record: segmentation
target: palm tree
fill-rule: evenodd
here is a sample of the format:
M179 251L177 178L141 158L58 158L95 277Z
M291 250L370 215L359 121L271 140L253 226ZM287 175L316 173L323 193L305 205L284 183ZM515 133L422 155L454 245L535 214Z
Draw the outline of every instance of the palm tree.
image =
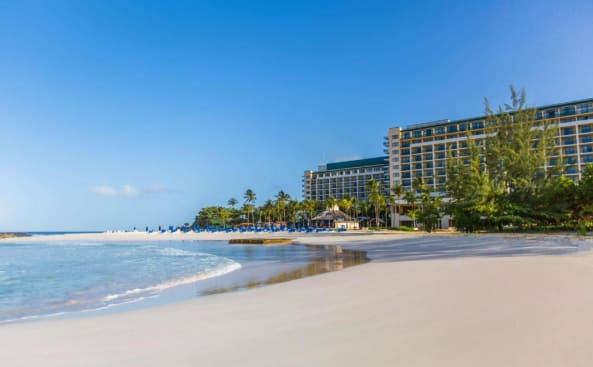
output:
M399 219L400 209L401 209L400 200L402 197L404 193L403 187L399 184L395 184L391 189L391 192L395 200L397 213Z
M412 191L408 191L404 194L404 198L408 204L412 205L412 210L408 211L407 215L411 217L413 221L413 226L416 227L416 208L415 210L416 197L415 193Z
M350 211L352 207L353 203L352 198L344 198L339 201L339 205L346 213L346 214L350 215Z
M337 203L337 200L332 196L331 196L326 199L326 207L333 212L335 207Z
M367 193L367 200L373 204L375 212L375 218L376 222L375 223L378 228L379 224L379 213L381 209L381 205L384 200L383 196L381 193L381 183L374 178L367 181L366 185Z
M278 208L282 213L282 221L285 221L286 213L286 205L287 203L290 199L290 195L286 193L282 190L280 190L276 196L276 201Z
M232 208L234 209L235 205L239 204L238 203L238 200L235 198L230 198L227 203Z
M308 220L308 224L310 227L311 223L311 220L314 216L316 210L317 204L314 200L311 200L307 199L309 200L304 200L301 204L303 210L306 212Z
M244 194L244 203L247 204L252 204L248 207L251 209L251 215L254 223L255 219L253 216L254 204L256 200L256 196L255 192L251 189L247 189ZM248 222L249 220L249 213L248 215Z

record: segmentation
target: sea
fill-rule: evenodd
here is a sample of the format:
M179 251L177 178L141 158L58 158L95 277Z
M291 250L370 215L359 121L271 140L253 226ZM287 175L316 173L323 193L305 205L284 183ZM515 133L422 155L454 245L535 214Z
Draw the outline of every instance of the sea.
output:
M12 242L0 241L0 323L19 322L51 318L74 317L146 307L213 294L246 289L339 269L367 261L365 254L346 251L337 253L333 247L314 247L298 245L265 246L249 245L231 245L224 241L158 241L136 242L65 241L55 240L24 242L20 240Z

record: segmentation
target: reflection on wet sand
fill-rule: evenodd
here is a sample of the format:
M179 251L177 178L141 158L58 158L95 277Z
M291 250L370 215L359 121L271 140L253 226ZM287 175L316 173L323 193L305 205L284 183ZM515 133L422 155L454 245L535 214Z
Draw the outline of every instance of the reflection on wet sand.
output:
M363 264L369 261L364 251L344 250L339 246L323 246L299 245L319 250L319 256L314 257L309 263L299 269L282 272L266 278L262 280L258 279L250 279L242 284L238 284L226 287L222 287L205 290L198 293L201 295L210 295L230 292L245 289L250 289L262 286L285 282L319 274L341 270L353 266Z

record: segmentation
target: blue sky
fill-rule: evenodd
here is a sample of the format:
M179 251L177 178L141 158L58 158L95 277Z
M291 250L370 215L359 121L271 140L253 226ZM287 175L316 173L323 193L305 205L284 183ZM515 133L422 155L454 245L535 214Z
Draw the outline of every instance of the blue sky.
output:
M445 118L462 118L482 114L484 96L496 104L507 101L509 83L527 89L530 104L543 104L593 97L592 59L593 5L592 1L293 1L168 1L0 1L0 230L95 230L176 224L190 221L201 206L225 203L231 196L241 199L246 187L256 191L260 203L282 189L300 199L302 172L325 162L381 155L382 139L389 127Z

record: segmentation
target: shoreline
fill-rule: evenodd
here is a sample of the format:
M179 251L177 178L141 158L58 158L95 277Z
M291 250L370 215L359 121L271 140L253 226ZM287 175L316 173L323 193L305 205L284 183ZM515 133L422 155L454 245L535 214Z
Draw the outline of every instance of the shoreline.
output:
M375 236L312 236L300 241L314 244L339 245L347 249L365 248L374 261L343 270L241 292L226 293L128 312L73 319L39 321L31 323L0 325L0 362L7 365L88 366L237 365L247 366L356 365L390 366L395 365L418 366L520 366L529 365L552 366L564 365L587 366L593 364L593 316L589 311L593 306L593 256L590 239L530 235L526 237L421 235L388 236L380 240Z

